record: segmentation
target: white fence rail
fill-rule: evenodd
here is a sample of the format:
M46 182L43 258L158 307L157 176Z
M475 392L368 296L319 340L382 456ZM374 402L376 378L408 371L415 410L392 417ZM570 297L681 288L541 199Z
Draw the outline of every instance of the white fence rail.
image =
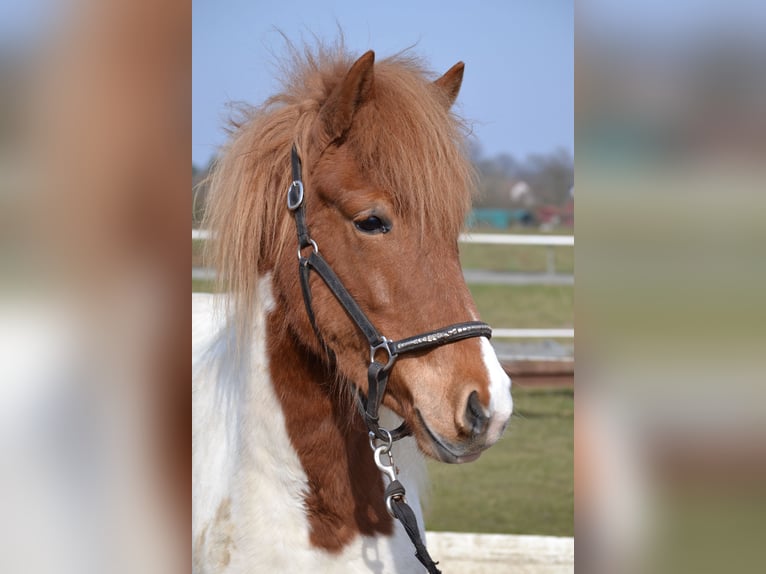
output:
M493 328L492 332L493 338L574 338L574 329L519 329Z
M493 534L477 534L428 531L426 535L429 552L438 560L441 568L452 574L570 574L574 571L574 538L545 536Z
M462 234L459 242L478 244L509 245L544 246L551 248L555 246L574 246L574 236L558 235L531 235L509 234ZM546 329L542 328L528 329L517 329L495 328L493 332L493 337L510 339L519 338L523 339L546 338L574 338L574 329ZM197 229L192 229L192 239L201 240L209 239L211 235L209 230Z
M464 243L492 244L509 245L526 245L549 246L574 246L574 236L558 235L531 235L509 234L482 234L478 233L474 234L467 233L460 236L460 241Z
M574 246L574 236L558 235L532 235L510 234L462 234L459 240L464 243L514 245L551 246ZM197 229L192 229L192 239L197 239L202 240L209 239L211 235L209 230Z

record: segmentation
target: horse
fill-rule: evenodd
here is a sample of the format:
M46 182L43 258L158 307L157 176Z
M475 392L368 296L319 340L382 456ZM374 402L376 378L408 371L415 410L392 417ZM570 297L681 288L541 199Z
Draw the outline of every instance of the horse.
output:
M355 59L344 47L293 49L280 91L259 107L245 108L213 170L205 224L222 294L193 294L193 566L195 572L283 572L376 573L438 572L433 561L428 565L417 542L424 539L421 501L425 486L425 456L453 464L473 461L503 435L512 411L511 382L498 361L461 272L457 242L470 205L474 177L465 147L465 124L452 110L463 80L464 64L460 61L438 78L408 51L377 61L372 50Z

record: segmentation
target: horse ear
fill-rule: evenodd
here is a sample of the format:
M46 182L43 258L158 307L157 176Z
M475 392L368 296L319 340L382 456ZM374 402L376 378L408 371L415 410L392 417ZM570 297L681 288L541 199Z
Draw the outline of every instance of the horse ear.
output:
M434 85L440 88L446 96L449 108L453 105L457 97L462 83L465 64L461 61L460 61L454 65L441 77L434 81Z
M361 105L373 97L374 87L373 67L374 63L374 52L370 50L360 57L352 66L341 83L333 90L320 110L320 118L323 123L328 134L332 140L342 137L349 129L355 112Z

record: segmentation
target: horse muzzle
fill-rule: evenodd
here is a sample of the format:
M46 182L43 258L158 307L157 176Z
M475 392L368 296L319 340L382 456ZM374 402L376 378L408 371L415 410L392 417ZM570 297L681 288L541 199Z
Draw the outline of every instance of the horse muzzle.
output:
M426 421L420 411L416 410L416 419L415 432L422 450L427 454L442 462L459 464L473 461L479 458L482 452L491 446L499 439L508 423L509 416L495 416L488 412L480 403L476 391L470 394L460 421L458 421L456 438L452 439L446 437L432 428Z

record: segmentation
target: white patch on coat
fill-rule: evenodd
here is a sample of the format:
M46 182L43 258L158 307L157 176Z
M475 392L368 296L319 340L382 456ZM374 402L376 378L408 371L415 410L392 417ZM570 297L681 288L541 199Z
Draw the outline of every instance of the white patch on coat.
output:
M480 340L482 357L488 372L490 397L489 412L490 419L487 434L487 440L489 444L496 442L502 434L512 413L513 403L510 391L511 381L500 364L493 347L487 338L481 336Z
M423 569L414 556L414 550L401 525L396 520L394 536L357 537L339 553L333 554L311 546L304 500L308 488L307 477L289 440L281 407L270 382L265 336L265 318L271 307L270 277L261 280L259 300L265 302L258 311L252 344L235 361L230 349L233 339L222 319L215 316L215 296L193 294L193 569L195 573L296 572L351 573L420 573ZM417 486L423 475L424 464L412 437L396 443L394 455L409 502L423 525ZM383 412L386 421L391 414Z

